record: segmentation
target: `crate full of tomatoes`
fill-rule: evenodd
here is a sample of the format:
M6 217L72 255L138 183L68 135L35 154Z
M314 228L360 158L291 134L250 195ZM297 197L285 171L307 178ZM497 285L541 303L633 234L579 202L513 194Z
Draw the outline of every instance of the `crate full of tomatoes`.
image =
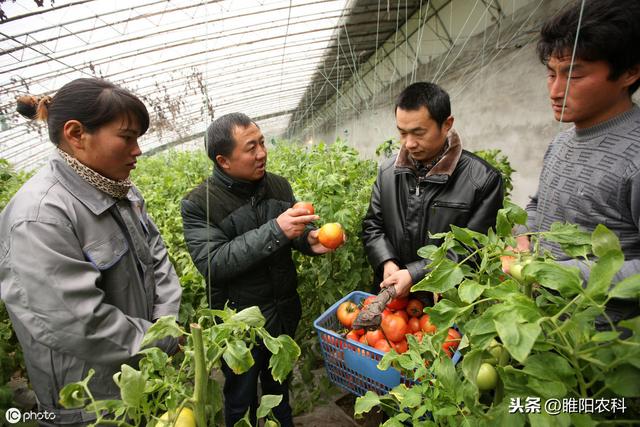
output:
M383 313L381 327L375 331L353 330L351 326L361 308L367 305L376 296L360 291L354 291L338 301L315 320L314 325L319 337L321 349L329 380L343 389L361 397L368 391L373 391L380 395L386 394L394 387L401 383L411 385L411 381L400 374L398 370L391 368L383 371L376 367L384 354L392 349L399 353L407 351L406 334L413 334L420 341L423 335L435 333L436 329L429 321L429 316L423 313L423 305L418 299L396 298L390 302ZM461 356L456 350L461 337L456 329L450 328L447 339L443 345L444 351L457 363Z

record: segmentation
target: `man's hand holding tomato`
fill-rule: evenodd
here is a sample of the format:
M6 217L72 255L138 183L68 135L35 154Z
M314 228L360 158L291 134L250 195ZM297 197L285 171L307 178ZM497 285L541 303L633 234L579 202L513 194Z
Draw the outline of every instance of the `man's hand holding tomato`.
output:
M307 209L299 208L289 208L276 218L276 222L288 239L295 239L303 234L306 226L310 223L319 219L319 216L309 214Z

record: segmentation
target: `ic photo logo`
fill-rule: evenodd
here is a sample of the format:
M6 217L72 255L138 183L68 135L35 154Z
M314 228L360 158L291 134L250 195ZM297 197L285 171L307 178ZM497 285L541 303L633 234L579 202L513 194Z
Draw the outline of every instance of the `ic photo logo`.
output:
M55 413L47 411L39 411L41 412L29 411L22 412L16 408L9 408L5 413L5 420L10 424L16 424L19 422L37 421L46 420L55 420L56 416Z
M5 413L5 417L6 421L10 424L15 424L21 421L22 415L20 410L16 408L9 408Z

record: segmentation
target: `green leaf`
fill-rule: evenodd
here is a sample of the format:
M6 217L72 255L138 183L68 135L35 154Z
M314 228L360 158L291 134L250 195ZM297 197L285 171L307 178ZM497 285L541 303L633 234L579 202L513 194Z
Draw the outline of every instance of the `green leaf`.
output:
M372 409L380 404L380 397L376 394L368 390L365 395L356 399L354 407L354 416L358 417L365 413L369 412Z
M602 224L598 224L594 230L591 237L592 239L592 246L593 252L596 256L601 257L612 251L618 253L622 253L619 241L618 236Z
M84 407L88 399L85 389L84 385L80 382L70 383L66 385L60 390L59 395L59 403L64 407L70 409L75 408L79 408ZM89 373L93 376L93 371Z
M483 353L484 353L482 349L475 349L464 355L462 362L462 370L465 377L475 385L477 377L478 372L483 360Z
M536 377L542 380L556 381L560 381L572 387L577 384L576 373L572 366L568 363L566 359L555 353L548 352L544 353L534 354L527 358L523 371L529 375Z
M640 273L632 276L628 277L614 285L614 286L609 293L610 298L615 298L636 299L640 297Z
M444 259L429 273L419 282L410 289L414 292L423 290L442 293L458 285L464 278L462 270L458 264L448 259Z
M145 385L146 381L142 373L128 365L124 364L121 367L121 372L116 374L118 377L118 381L116 381L119 387L122 400L125 404L131 407L137 407L142 401L144 395Z
M640 369L637 368L631 365L626 364L615 368L605 376L605 383L612 391L621 396L626 397L636 397L640 396Z
M281 335L276 339L280 342L281 346L280 350L272 355L269 362L269 367L271 370L273 378L281 383L285 381L287 377L292 370L301 353L300 347L296 343L289 335Z
M438 250L438 246L432 245L428 245L423 247L419 248L417 254L422 258L432 260L434 256Z
M621 252L609 251L600 257L595 265L591 270L586 289L586 294L598 302L604 302L604 299L612 283L614 277L624 263L624 257Z
M460 285L458 289L458 293L460 298L463 302L470 303L474 302L483 292L487 287L475 281L467 279L463 281Z
M515 359L522 363L525 361L541 331L540 325L533 323L518 323L516 315L512 313L505 313L494 319L495 328L504 346Z
M620 332L614 331L603 331L605 332L601 332L597 333L591 337L591 341L594 342L603 342L610 341L614 340L618 338L620 334Z
M429 314L431 323L436 325L439 331L450 326L453 323L455 318L472 309L472 306L459 306L454 302L447 299L442 299L434 307L425 307L425 313Z
M636 341L640 341L640 316L634 318L618 322L618 326L630 329L633 333L633 337Z
M260 405L258 408L256 414L258 419L266 417L271 410L279 405L282 400L282 395L262 395Z
M591 234L586 231L580 230L576 224L564 223L557 222L552 224L549 232L545 232L544 235L545 239L554 242L559 243L563 251L573 258L585 257L591 253Z
M453 233L455 238L459 241L467 245L475 248L476 246L471 235L467 232L467 229L461 228L454 225L451 225L451 230Z
M142 349L168 336L176 338L184 335L184 332L176 322L175 316L163 316L157 320L154 324L152 324L146 332L141 344Z
M252 327L263 327L265 324L265 319L260 310L257 306L253 306L242 310L231 317L231 321L241 322L246 324Z
M582 280L579 268L575 267L567 267L553 261L540 262L534 261L525 266L523 270L525 277L534 277L536 282L547 288L556 290L566 297L572 297L582 291Z
M243 340L239 339L234 339L229 341L223 355L224 360L232 371L236 374L241 374L249 370L254 363L255 363L250 351Z

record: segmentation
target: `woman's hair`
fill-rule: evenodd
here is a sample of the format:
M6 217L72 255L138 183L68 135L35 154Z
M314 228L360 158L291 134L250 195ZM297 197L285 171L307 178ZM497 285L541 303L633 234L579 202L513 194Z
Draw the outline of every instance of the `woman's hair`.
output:
M22 96L17 99L17 112L26 118L47 121L50 139L55 145L59 145L64 125L68 120L78 120L89 133L93 133L103 126L121 117L128 122L136 120L140 127L141 135L145 133L149 126L149 114L144 104L132 93L105 80L92 78L81 78L72 81L63 86L53 97L46 96L39 98L32 96Z

